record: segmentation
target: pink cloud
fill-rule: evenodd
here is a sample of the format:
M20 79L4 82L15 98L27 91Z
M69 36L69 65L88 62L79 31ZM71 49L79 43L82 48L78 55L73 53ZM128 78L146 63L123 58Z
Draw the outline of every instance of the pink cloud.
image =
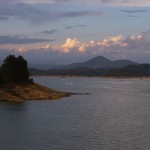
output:
M134 35L126 37L122 36L123 35L109 37L105 38L102 40L98 41L94 41L92 40L88 42L84 42L80 41L76 38L67 38L65 42L63 44L59 45L50 45L48 44L43 46L39 46L40 48L27 48L23 46L16 51L12 50L8 50L8 52L5 48L5 53L17 54L18 55L20 54L24 56L29 59L39 61L42 59L42 62L47 61L60 62L58 63L65 62L76 62L84 60L100 55L107 57L110 59L120 59L124 58L140 62L141 61L143 61L150 62L149 58L150 56L150 31L148 31L140 34L136 36ZM1 53L4 53L4 49L3 52Z
M16 50L19 52L22 53L27 51L27 47L22 47Z

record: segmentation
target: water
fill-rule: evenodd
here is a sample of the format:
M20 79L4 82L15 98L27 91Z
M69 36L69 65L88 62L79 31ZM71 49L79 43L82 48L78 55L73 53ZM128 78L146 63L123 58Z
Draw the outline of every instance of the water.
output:
M61 91L85 93L90 93L90 95L75 95L55 101L31 101L19 104L0 103L0 150L149 150L150 148L150 79L145 79L141 81L138 79L111 79L89 78L67 78L63 80L53 77L35 77L34 81L47 86Z

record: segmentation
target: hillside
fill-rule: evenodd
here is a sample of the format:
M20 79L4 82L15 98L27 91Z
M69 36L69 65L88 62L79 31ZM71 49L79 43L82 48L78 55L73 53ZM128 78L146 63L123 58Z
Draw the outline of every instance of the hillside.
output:
M125 67L125 66L138 64L138 63L128 60L118 60L112 61L102 56L98 56L94 58L84 62L78 63L74 63L69 65L61 66L61 68L69 69L72 68L94 68L92 69L96 68L94 69L99 68L116 68Z

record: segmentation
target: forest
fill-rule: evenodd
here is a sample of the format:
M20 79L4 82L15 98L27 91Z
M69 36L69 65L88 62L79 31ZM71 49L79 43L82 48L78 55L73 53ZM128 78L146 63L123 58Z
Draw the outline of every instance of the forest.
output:
M41 70L31 68L29 69L30 75L42 75L59 76L90 76L90 77L94 76L98 76L103 77L101 76L112 77L150 77L150 65L148 64L141 64L137 65L129 65L125 67L117 68L101 68L97 69L85 68L79 68L63 69L59 69Z

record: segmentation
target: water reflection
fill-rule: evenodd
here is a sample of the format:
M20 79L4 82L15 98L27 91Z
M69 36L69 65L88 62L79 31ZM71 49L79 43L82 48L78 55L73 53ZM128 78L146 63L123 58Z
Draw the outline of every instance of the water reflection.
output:
M2 110L14 112L18 112L25 111L27 109L26 105L28 104L24 102L0 102L0 109Z

